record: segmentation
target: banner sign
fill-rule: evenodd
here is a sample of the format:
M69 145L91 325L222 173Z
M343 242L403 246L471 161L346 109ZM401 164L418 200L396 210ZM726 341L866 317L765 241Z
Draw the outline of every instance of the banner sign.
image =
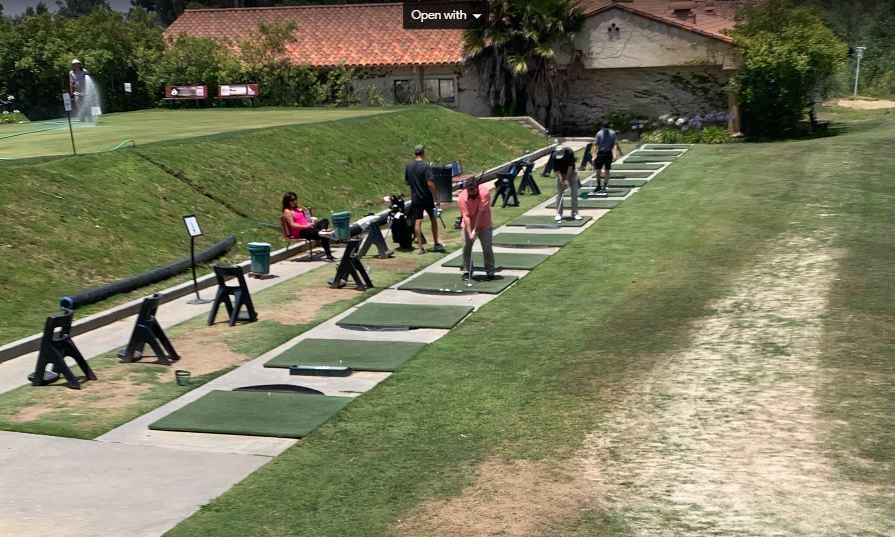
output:
M204 85L200 86L166 86L165 95L165 99L205 99L208 95L207 90L207 86Z
M233 84L229 85L218 85L218 98L254 98L258 96L259 88L258 84Z

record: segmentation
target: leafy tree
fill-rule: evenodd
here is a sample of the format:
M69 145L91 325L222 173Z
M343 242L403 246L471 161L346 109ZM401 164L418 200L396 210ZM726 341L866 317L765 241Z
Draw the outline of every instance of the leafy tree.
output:
M57 15L70 18L75 18L89 14L95 10L112 11L108 0L57 0L56 4L58 8Z
M30 16L39 15L50 12L47 6L43 1L39 1L34 7L30 6L27 7L24 13L25 16Z
M583 10L575 0L488 0L488 17L485 27L464 31L464 40L469 64L477 73L480 83L480 95L487 99L491 106L503 109L520 108L517 103L524 103L526 112L553 132L560 130L563 117L563 103L568 91L568 79L579 74L581 54L572 48L572 42L584 23ZM568 65L560 66L556 60L557 47L571 50L572 62Z
M775 136L793 127L802 119L809 104L809 95L818 83L831 76L842 64L849 48L810 10L803 7L793 8L788 0L768 0L760 5L747 5L736 14L736 25L730 33L744 58L743 65L731 80L730 87L739 98L744 132L756 136Z

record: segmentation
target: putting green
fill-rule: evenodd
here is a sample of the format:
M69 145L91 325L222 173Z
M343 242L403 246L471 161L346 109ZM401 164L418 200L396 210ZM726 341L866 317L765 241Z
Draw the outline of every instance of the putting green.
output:
M306 436L349 403L353 398L303 394L233 391L214 391L151 424L150 429L159 430L298 438Z
M688 149L692 146L688 144L646 144L639 149L645 150L668 149Z
M366 303L336 324L341 326L388 327L430 328L451 329L475 308L468 306L442 306Z
M661 164L656 164L647 162L639 163L632 162L630 163L626 162L614 164L611 171L622 171L635 170L639 171L648 170L659 170L664 166Z
M493 236L493 245L498 246L523 247L527 246L534 247L560 247L566 245L575 235L559 234L523 233L501 233Z
M495 252L495 265L504 269L513 270L532 270L550 256L543 254L509 253ZM475 271L484 270L484 260L482 252L473 252L473 262ZM441 266L462 268L462 257L457 257L445 263Z
M489 294L498 294L514 283L519 277L496 275L494 280L488 281L485 274L474 274L471 286L467 286L467 282L461 281L461 274L430 273L423 273L406 283L398 287L398 289L405 290L432 291L445 290L446 293L470 291Z
M565 216L560 222L556 222L553 216L537 216L523 215L509 222L507 225L512 226L541 225L554 225L558 224L562 227L581 227L593 218L590 216L582 216L582 220L575 220L570 216Z
M591 198L587 199L578 199L578 208L599 209L612 209L622 202L622 200L614 200L606 199ZM568 198L564 205L570 207L571 200ZM555 202L547 206L549 208L553 208L557 207Z
M346 367L361 371L394 371L425 347L425 343L311 339L305 339L263 365L269 368L288 368L294 365L300 365Z

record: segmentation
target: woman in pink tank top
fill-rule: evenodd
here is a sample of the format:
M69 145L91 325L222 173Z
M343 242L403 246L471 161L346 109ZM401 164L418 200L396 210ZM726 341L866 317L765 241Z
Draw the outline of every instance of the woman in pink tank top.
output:
M331 254L329 238L333 232L327 228L329 223L327 219L318 220L311 222L305 212L306 210L309 216L310 212L307 208L299 208L297 204L297 194L294 192L288 192L283 197L282 203L283 209L283 216L285 220L288 231L293 238L302 238L310 240L318 240L323 248L325 253L325 259L328 261L334 261L337 259Z

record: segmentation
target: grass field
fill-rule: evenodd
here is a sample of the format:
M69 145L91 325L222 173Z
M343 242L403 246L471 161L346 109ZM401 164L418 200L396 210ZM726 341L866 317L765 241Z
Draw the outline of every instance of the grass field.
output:
M11 159L72 154L71 138L73 134L77 152L82 154L109 150L128 140L133 140L138 147L160 141L179 140L236 131L321 122L393 112L401 109L391 108L315 109L311 108L258 108L252 109L151 110L103 115L95 126L74 121L71 135L66 120L28 124L0 125L0 159Z
M205 233L196 243L202 249L232 233L239 241L224 262L244 260L247 242L261 240L280 246L279 230L258 223L278 223L283 192L298 191L301 204L311 206L319 217L348 209L356 216L386 209L381 196L406 191L402 168L412 157L412 146L424 142L429 147L428 158L440 163L460 158L468 170L487 169L547 144L543 138L514 123L482 121L437 107L408 108L392 113L218 135L196 139L168 141L109 153L74 157L0 163L0 344L38 332L48 314L56 313L58 298L185 258L190 251L181 216L196 213ZM186 275L78 310L77 317L159 290L186 279ZM170 129L176 129L181 111L172 111ZM336 110L317 111L325 117Z
M895 268L895 186L889 176L895 156L879 149L895 143L895 123L881 115L866 115L834 126L829 137L780 143L698 146L507 291L305 439L170 531L170 536L275 535L358 536L611 536L895 535L895 334L892 330Z

